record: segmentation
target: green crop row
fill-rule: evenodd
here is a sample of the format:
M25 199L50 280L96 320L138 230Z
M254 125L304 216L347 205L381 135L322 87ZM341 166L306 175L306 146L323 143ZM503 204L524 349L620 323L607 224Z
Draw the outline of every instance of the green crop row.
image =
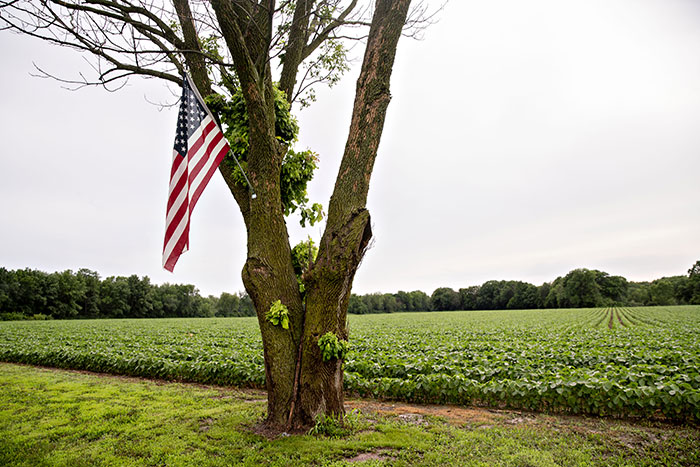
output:
M349 322L351 347L345 362L345 389L360 395L418 402L469 404L615 416L650 417L662 415L670 419L700 421L700 306L647 308L446 312L351 316ZM214 318L208 319L118 320L21 322L0 322L0 360L5 361L210 384L264 387L264 365L257 321L253 318Z

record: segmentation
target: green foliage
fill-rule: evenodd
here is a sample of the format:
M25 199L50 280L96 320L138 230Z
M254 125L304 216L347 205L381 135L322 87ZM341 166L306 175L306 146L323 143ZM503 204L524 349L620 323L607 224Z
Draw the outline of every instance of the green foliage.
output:
M681 292L683 298L685 302L693 304L700 304L700 261L697 261L688 271L688 277L686 283L678 288Z
M428 295L421 291L416 291L408 292L400 291L395 294L386 294L376 293L359 296L355 294L351 294L348 309L348 313L353 314L386 313L403 312L427 311L432 310L431 299Z
M291 114L289 105L282 91L275 87L275 130L277 139L288 148L282 162L280 178L282 205L285 215L300 210L302 227L308 223L312 225L323 218L322 205L315 203L308 207L307 185L318 165L318 155L310 150L296 152L291 147L297 138L299 127L296 118ZM208 95L205 100L210 109L219 116L224 126L224 133L232 150L221 162L227 165L237 183L245 187L246 183L243 174L233 158L237 158L243 170L247 170L248 151L250 147L249 140L249 117L246 104L240 88L236 88L231 98L227 100L224 96L217 94Z
M280 302L282 300L277 300L266 313L266 318L272 325L276 326L280 326L284 329L289 329L289 321L288 308Z
M118 320L83 320L17 321L0 323L0 361L4 361L177 381L187 381L227 386L264 387L265 382L262 346L257 320L252 318L173 319L147 320L124 319Z
M292 249L292 263L299 287L300 293L305 294L305 287L303 281L303 275L308 269L311 263L316 259L318 252L318 248L309 236L307 240L299 243Z
M318 248L310 237L307 237L307 240L299 243L292 249L292 263L295 274L299 277L308 269L309 265L315 261L318 253Z
M696 345L700 324L700 306L574 309L568 310L496 311L397 314L351 317L352 350L329 336L329 355L344 348L345 389L355 394L414 402L480 405L572 413L634 417L656 417L661 415L674 420L700 421L700 348ZM261 340L255 318L213 318L206 319L29 321L0 322L0 361L13 362L198 383L264 387L265 374Z
M365 424L362 419L360 411L355 409L343 416L339 416L320 414L316 417L314 426L309 430L308 434L315 436L323 436L336 439L346 437L360 430Z
M432 295L431 298L433 309L440 311L451 310L457 310L460 305L460 297L459 293L450 288L442 287L435 290Z
M671 419L700 419L700 352L692 343L700 326L699 308L683 308L591 309L539 311L504 311L415 315L410 319L389 315L374 317L360 335L353 334L353 349L345 363L346 387L362 396L390 398L417 402L471 404L590 414L641 417L653 416L660 413Z
M202 298L195 286L190 284L152 284L149 278L134 275L127 277L109 277L102 280L96 272L81 268L76 274L70 270L50 274L29 269L10 271L0 267L0 319L39 319L43 316L53 319L92 318L143 318L233 316L255 316L255 311L247 294L230 295L225 293L220 298L212 297Z
M301 217L300 223L304 228L307 222L312 226L317 222L323 219L324 213L321 205L318 202L308 206L309 201L306 188L308 181L312 179L314 170L317 168L318 158L317 154L309 150L299 152L289 149L283 160L281 171L281 185L283 208L284 212L287 216L299 209Z
M341 40L329 39L323 43L315 55L314 59L306 62L302 65L305 70L303 74L304 80L300 83L299 98L299 102L302 107L307 107L316 101L316 94L313 86L318 83L324 83L331 87L338 83L342 77L349 69L349 61L347 55L348 50Z
M225 292L215 301L215 305L216 311L215 316L225 317L234 316L240 316L239 311L241 299L238 295L230 294Z
M21 313L15 312L2 312L4 313L0 313L0 321L11 321L22 320L26 319L25 315Z
M328 332L318 339L318 345L322 353L322 358L324 362L330 361L332 359L344 359L349 349L349 345L347 341L339 339L335 333L331 332Z

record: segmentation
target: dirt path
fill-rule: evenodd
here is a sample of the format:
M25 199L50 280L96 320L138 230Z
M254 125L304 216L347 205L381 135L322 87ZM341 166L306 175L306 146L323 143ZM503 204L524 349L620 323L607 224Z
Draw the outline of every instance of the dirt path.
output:
M628 326L623 322L622 318L618 309L615 309L615 314L617 318L617 319L621 326L626 327Z

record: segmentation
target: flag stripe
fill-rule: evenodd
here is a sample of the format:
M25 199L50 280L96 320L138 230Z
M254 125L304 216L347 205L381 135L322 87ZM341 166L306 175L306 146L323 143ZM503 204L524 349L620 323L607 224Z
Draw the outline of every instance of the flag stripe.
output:
M168 216L170 220L166 228L166 238L170 238L174 233L176 229L181 221L181 219L189 217L189 204L183 200L179 205L170 211Z
M212 132L208 132L201 135L195 140L193 146L197 145L197 151L190 159L188 164L189 168L188 175L190 186L193 186L193 182L200 171L211 155L210 145L213 140L220 141L224 136L219 132L216 133Z
M175 227L170 238L169 242L165 245L164 252L164 257L170 257L175 250L175 246L183 242L187 242L187 237L189 221L189 216L186 211L185 214L179 217L177 224L171 224Z
M209 133L201 136L196 143L200 146L199 151L200 156L195 160L190 160L189 167L190 165L189 178L191 182L197 175L203 166L209 159L208 159L212 152L213 147L217 145L223 139L223 135L219 132L215 134Z
M167 209L168 213L172 208L177 199L182 197L184 195L186 196L189 191L189 187L188 176L186 169L187 163L183 162L181 165L183 166L183 170L176 172L176 177L171 182L171 189L170 194L168 200Z
M188 250L191 213L198 200L219 164L229 150L229 145L220 129L196 91L189 77L183 78L183 92L181 100L171 168L166 214L166 225L163 249L163 267L172 272L181 254Z
M210 156L201 166L199 172L195 174L194 181L192 178L193 174L190 174L190 184L191 188L190 195L190 209L192 210L215 171L223 158L228 151L228 146L225 142L225 138L221 137L211 142L209 152L214 156Z

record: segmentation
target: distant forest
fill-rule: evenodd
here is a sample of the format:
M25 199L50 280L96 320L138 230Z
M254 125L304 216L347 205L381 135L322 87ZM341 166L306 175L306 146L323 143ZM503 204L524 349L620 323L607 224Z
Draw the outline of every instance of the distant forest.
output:
M223 293L219 296L202 297L194 285L152 284L147 276L141 278L137 276L100 278L98 273L86 269L49 273L31 269L11 270L0 268L0 320L57 319L204 317L256 316L251 300L245 292L233 294ZM351 295L348 313L360 314L429 311L564 308L700 304L700 261L696 261L686 275L666 277L649 282L631 282L620 276L612 276L599 270L575 269L564 276L539 286L519 281L488 281L481 285L457 289L439 287L430 296L421 291Z

